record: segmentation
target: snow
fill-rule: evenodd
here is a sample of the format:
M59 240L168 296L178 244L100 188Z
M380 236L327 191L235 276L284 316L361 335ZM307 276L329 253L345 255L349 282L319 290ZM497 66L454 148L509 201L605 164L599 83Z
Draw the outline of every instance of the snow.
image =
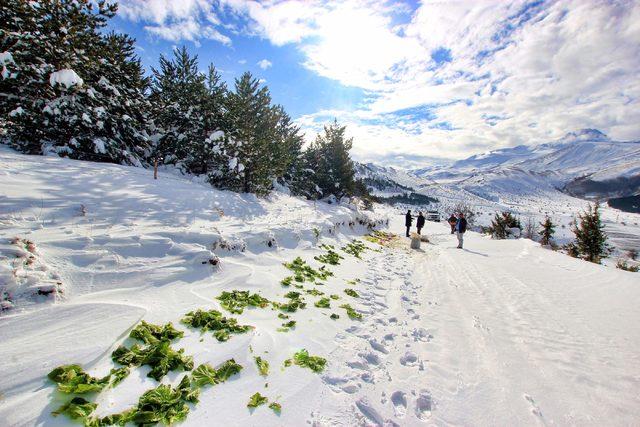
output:
M3 52L0 52L0 65L6 66L4 65L6 65L15 63L13 57L11 53L7 51Z
M0 52L0 66L2 66L2 70L0 74L1 74L3 79L11 78L16 76L10 72L7 68L7 65L11 64L15 64L13 57L11 53L7 51L3 52Z
M75 86L82 86L84 82L82 78L72 69L61 69L61 70L51 73L49 80L50 86L55 87L56 85L60 85L68 89Z
M104 140L100 138L96 138L93 140L94 148L94 152L97 153L106 154L107 152Z
M212 132L209 138L212 141L223 139L225 136L225 135L224 131L220 130L215 130L217 131Z
M20 115L24 114L24 109L20 106L9 112L9 116L12 117L16 117Z
M212 419L227 426L345 425L634 425L640 417L640 366L638 362L640 275L571 258L524 239L496 241L468 231L465 236L465 250L458 250L446 224L428 222L423 232L430 238L419 250L409 250L409 240L402 238L387 248L366 242L377 251L366 251L360 260L337 249L344 257L340 265L328 267L335 275L316 288L341 297L328 309L315 308L316 297L306 296L308 307L291 315L298 325L290 332L276 332L282 321L271 310L250 309L235 318L256 328L222 343L178 322L185 313L198 308L223 310L215 298L222 290L251 290L273 300L283 300L280 280L291 273L281 265L299 256L317 268L322 242L340 247L368 230L348 223L358 219L380 220L391 217L390 232L404 233L402 214L392 209L378 206L375 213L357 211L348 206L305 201L276 192L265 199L213 189L180 176L163 173L155 181L151 170L49 157L21 155L0 146L0 256L0 280L15 277L9 270L21 265L15 260L37 254L35 265L48 266L44 274L56 274L64 287L58 298L32 302L25 293L14 299L14 307L0 314L0 417L6 425L68 425L70 420L49 414L65 401L45 376L59 364L79 363L95 376L106 374L113 365L109 356L140 319L155 323L171 322L186 335L171 346L193 356L196 363L218 364L232 357L245 368L235 379L203 390L198 405L192 405L184 426L210 425ZM118 386L96 395L97 414L104 415L126 409L157 382L145 376L148 368L138 368ZM302 348L329 361L321 375L296 366L282 369L283 361ZM249 412L245 403L257 391L283 404L280 416L263 406ZM268 378L259 376L252 358L257 354L268 360L272 367ZM364 315L362 322L350 320L337 305L347 302ZM182 374L173 372L162 380L176 385ZM12 244L12 237L30 240L35 246ZM360 299L343 294L347 286L359 292ZM221 261L217 268L207 264L214 255ZM333 311L341 315L335 322L328 317Z

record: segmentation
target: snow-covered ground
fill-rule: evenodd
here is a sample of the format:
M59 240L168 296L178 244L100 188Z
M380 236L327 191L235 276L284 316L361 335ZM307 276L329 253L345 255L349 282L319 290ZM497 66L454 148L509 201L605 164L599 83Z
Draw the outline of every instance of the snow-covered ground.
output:
M497 425L633 425L640 422L640 315L636 307L640 292L640 275L577 260L525 240L496 241L471 232L466 235L466 250L456 250L454 239L443 224L427 223L426 232L432 241L417 251L409 249L404 237L385 247L369 242L361 260L338 249L369 230L356 221L381 221L390 216L390 231L403 235L403 218L393 209L379 207L375 213L358 212L348 207L307 202L278 193L265 200L216 190L178 176L163 175L155 182L150 171L136 168L21 155L5 150L0 151L0 264L0 282L14 288L13 307L0 313L0 415L1 425L69 425L69 419L50 413L70 398L58 392L45 375L59 364L78 363L94 376L105 375L114 365L109 356L141 319L155 323L171 322L186 335L171 345L194 357L195 363L216 366L231 357L245 368L231 380L202 390L199 403L192 406L184 425ZM250 290L278 302L288 290L279 282L291 273L282 264L299 256L317 269L321 265L313 257L324 253L321 243L332 244L343 258L323 285L303 284L306 289L340 296L325 309L313 306L321 296L303 295L308 307L290 314L297 326L287 332L278 331L283 321L274 310L254 308L235 316L222 309L216 297L224 290ZM148 367L136 368L122 383L95 396L98 416L118 412L134 405L143 392L159 384L147 376ZM200 308L217 310L255 328L224 342L179 323L187 312ZM297 366L283 367L284 361L301 348L327 359L327 367L320 375ZM264 405L252 411L245 406L256 391L283 405L279 416ZM253 359L257 354L272 365L268 377L260 376ZM340 305L347 302L363 315L362 321L350 320ZM31 295L52 280L60 283L60 292ZM162 381L177 384L183 372L170 372ZM360 294L355 298L343 293L348 287ZM219 266L208 264L219 256Z

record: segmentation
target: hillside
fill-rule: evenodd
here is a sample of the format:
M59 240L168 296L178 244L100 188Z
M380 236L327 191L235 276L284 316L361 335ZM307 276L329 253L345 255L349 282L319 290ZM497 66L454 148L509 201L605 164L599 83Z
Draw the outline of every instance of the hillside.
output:
M0 314L0 391L0 418L10 425L69 425L67 417L50 413L70 399L45 377L57 365L75 363L98 378L114 367L110 354L120 345L130 346L135 340L126 336L142 320L158 324L170 322L185 335L170 344L194 359L194 367L206 363L215 367L232 358L243 370L219 385L202 386L198 403L189 403L184 425L206 425L214 419L227 425L359 425L488 424L593 424L626 425L639 418L637 347L640 331L635 303L640 295L636 274L584 262L543 248L528 240L495 241L469 231L464 252L454 249L453 238L442 224L428 223L426 230L431 242L418 251L409 250L407 241L401 238L361 239L375 225L401 234L403 217L381 206L374 213L358 211L355 207L308 202L275 192L267 199L216 190L179 176L162 173L158 181L145 169L18 154L4 149L0 151L1 208L0 284L6 304ZM144 392L159 386L147 366L136 368L117 386L83 396L98 405L94 415L105 416L132 408ZM214 309L250 328L223 341L180 322L186 312ZM272 307L248 307L241 313L230 312L217 297L232 290L256 292L271 302L307 303L290 312ZM300 256L318 275L322 266L334 274L323 279L280 284L293 273L283 266ZM303 366L282 364L302 349L327 360L319 374ZM263 406L247 409L249 398L256 392L281 405L281 414ZM176 386L184 374L171 370L160 382ZM259 356L270 364L267 375L261 376L254 358ZM349 319L346 302L362 320ZM347 246L356 237L365 247Z
M430 168L413 172L421 177L431 179L441 183L455 184L466 189L474 190L479 182L495 187L484 191L497 195L499 192L516 193L527 195L550 188L562 190L581 197L600 198L629 196L639 192L640 162L640 141L630 142L614 141L595 129L584 129L569 133L560 140L535 146L523 146L494 150L457 161L449 166ZM501 184L508 180L514 183L509 190Z

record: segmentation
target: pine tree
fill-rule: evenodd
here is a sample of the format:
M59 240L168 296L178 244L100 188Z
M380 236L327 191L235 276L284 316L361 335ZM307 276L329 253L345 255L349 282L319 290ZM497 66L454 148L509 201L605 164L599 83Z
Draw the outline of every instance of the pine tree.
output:
M498 239L506 239L509 235L509 228L518 228L522 230L521 224L519 219L515 217L509 212L503 212L499 214L496 213L490 227L488 227L489 234L490 232L493 238Z
M227 88L220 75L214 66L210 64L206 80L206 94L203 94L202 107L202 136L189 141L186 152L185 163L190 172L198 174L207 174L211 171L216 169L220 161L219 154L219 145L224 140L228 127L225 103L227 94Z
M273 106L268 88L260 85L259 81L248 72L235 80L235 89L227 96L227 108L230 131L220 147L221 158L220 169L210 178L213 184L236 191L251 192L258 194L266 194L271 190L274 181L285 176L302 143L298 128L293 125L281 106Z
M7 118L3 126L6 130L5 141L22 151L35 154L55 153L73 158L134 164L140 164L148 143L144 114L145 106L143 91L145 83L139 61L133 54L133 42L129 37L102 33L107 21L116 14L117 6L103 1L44 0L37 2L7 0L0 9L1 30L0 47L2 52L3 71L0 83L0 112Z
M599 209L601 205L597 201L593 206L589 204L587 210L579 215L579 223L574 220L573 232L576 238L576 246L579 253L585 260L596 263L600 263L601 258L605 257L610 251L607 241L607 237L604 231L604 227L601 222Z
M550 218L547 216L544 223L539 223L543 227L538 233L541 237L541 244L545 246L550 244L552 238L555 231L555 226L552 222Z
M202 159L198 152L198 146L204 144L209 136L205 117L209 101L206 76L198 71L198 61L197 56L190 56L185 46L174 50L171 60L161 54L158 69L152 69L153 77L151 85L150 101L152 106L152 114L155 127L155 144L153 156L162 158L164 163L180 165L188 172L202 172L206 163L206 159Z
M316 172L312 179L324 198L333 195L338 198L354 194L354 180L355 172L353 162L350 158L349 151L352 147L353 139L345 137L346 126L340 126L335 119L333 124L324 127L324 134L319 134L309 150L309 167Z

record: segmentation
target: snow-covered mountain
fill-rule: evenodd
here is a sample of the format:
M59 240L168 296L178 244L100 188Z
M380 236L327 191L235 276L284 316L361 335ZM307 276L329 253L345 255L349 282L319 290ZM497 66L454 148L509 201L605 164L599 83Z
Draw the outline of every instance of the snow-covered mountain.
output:
M434 184L434 181L417 175L411 172L391 167L387 167L370 163L355 163L356 176L364 181L373 192L378 194L383 193L387 194L392 193L396 194L410 191L414 191L417 187Z
M625 142L612 140L600 131L593 129L584 129L579 131L569 133L559 140L535 146L520 146L494 150L457 161L449 166L429 168L413 171L415 175L442 183L456 184L475 193L513 192L527 194L553 189L557 189L582 197L617 197L636 194L640 191L640 141Z

